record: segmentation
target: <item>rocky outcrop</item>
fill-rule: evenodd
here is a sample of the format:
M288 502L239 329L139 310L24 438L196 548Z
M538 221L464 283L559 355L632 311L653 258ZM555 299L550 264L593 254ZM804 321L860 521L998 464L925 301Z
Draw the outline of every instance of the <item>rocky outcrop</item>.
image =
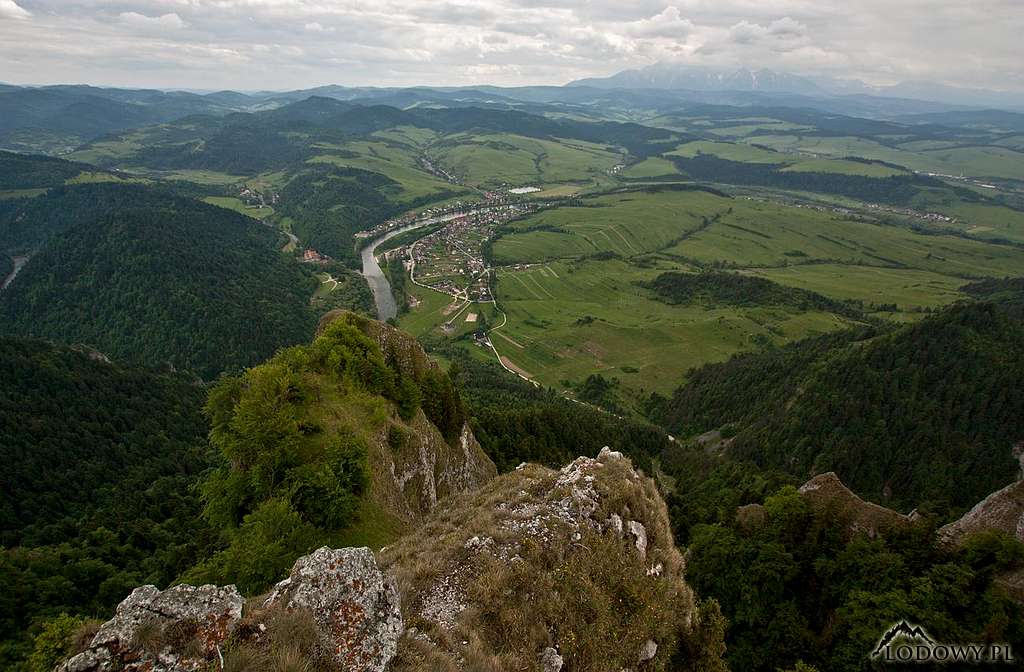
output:
M181 585L162 591L151 585L137 588L118 606L114 617L100 627L87 650L59 666L56 672L194 672L205 669L209 662L219 655L222 646L241 618L244 600L234 586L220 588L210 585L198 587Z
M264 608L302 609L311 613L320 636L336 657L345 672L382 672L395 654L399 637L404 632L397 589L393 578L382 573L371 551L366 548L331 549L324 547L296 561L288 578L278 583L263 603Z
M373 442L370 455L372 485L369 492L385 509L408 521L414 520L431 511L444 498L475 490L497 475L496 467L483 451L468 425L464 425L457 440L450 444L419 408L409 424L392 422L380 431Z
M444 498L475 490L497 475L496 467L480 446L467 423L463 422L457 436L446 438L420 408L408 422L393 417L375 436L370 447L371 485L370 494L384 510L407 522L414 521L430 511ZM322 316L317 332L318 336L331 323L342 321L352 325L377 342L387 362L405 378L420 381L426 376L440 374L441 370L412 336L389 325L343 310L334 310Z
M826 511L838 517L849 535L862 533L873 539L884 530L909 525L916 518L914 513L906 515L879 505L863 500L845 486L834 472L828 472L816 476L800 487L799 491L816 511ZM748 516L754 517L753 512L747 512Z
M243 620L243 599L233 585L227 587L178 585L161 592L151 585L138 588L120 604L113 619L102 625L87 650L58 666L57 672L192 672L222 669L242 652L248 651L247 665L255 671L272 665L259 654L277 634L267 625L284 613L301 612L309 617L317 643L311 648L329 653L331 668L346 672L384 672L396 652L403 625L395 579L381 571L372 552L368 548L320 549L296 561L288 578L278 583L268 596L246 606L247 614ZM301 631L293 624L286 632L293 637ZM275 641L273 647L289 646L289 642Z
M1020 541L1024 541L1024 481L1018 481L990 495L976 505L960 519L944 526L938 531L940 542L958 547L968 535L981 531L997 530L1013 537Z
M558 471L531 464L495 479L473 493L454 498L424 518L415 531L381 552L378 560L368 548L320 549L296 561L289 575L267 594L244 605L236 588L177 586L161 592L150 585L136 590L118 607L116 616L101 627L88 650L62 664L57 672L194 672L223 669L337 669L346 672L425 672L429 670L632 671L671 669L722 672L722 623L716 607L698 604L683 578L684 560L672 541L667 509L652 480L637 472L623 455L604 448L597 458L580 458Z
M705 627L696 614L694 595L683 579L683 558L673 544L666 507L653 481L637 472L623 455L605 448L597 458L579 458L558 472L536 465L521 465L515 472L500 476L473 494L426 518L416 531L380 553L382 564L397 577L401 591L403 616L409 625L391 668L396 671L436 669L517 669L550 672L565 669L623 670L663 669L684 640Z

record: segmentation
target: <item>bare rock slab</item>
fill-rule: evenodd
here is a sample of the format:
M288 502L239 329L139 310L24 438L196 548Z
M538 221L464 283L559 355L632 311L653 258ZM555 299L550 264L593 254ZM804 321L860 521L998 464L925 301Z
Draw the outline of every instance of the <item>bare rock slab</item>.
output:
M115 670L129 672L194 672L205 668L241 618L244 600L234 585L228 587L179 585L160 592L154 585L138 587L117 608L114 617L101 626L87 650L63 663L57 668L57 672L103 672Z
M346 672L383 672L396 653L398 641L404 631L400 608L400 599L394 579L381 571L372 552L367 548L332 549L324 547L296 561L288 578L278 583L265 602L264 607L279 606L288 609L305 609L311 612L321 635L330 646Z

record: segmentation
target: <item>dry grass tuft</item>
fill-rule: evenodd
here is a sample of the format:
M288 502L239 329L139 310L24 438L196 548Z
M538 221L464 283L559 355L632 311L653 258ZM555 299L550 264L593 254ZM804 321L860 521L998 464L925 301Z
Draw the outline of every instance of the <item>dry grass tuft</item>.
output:
M281 606L266 608L250 606L232 634L225 657L225 670L268 670L274 672L339 672L341 668L329 644L321 638L312 614L308 610L296 609L287 609ZM261 604L264 598L253 598L249 604Z

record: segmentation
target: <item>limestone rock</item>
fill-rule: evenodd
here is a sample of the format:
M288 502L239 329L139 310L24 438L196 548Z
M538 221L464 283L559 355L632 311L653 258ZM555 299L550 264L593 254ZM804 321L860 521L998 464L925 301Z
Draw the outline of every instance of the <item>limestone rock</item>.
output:
M382 672L396 653L397 643L403 631L403 625L397 588L394 579L381 571L371 551L367 548L331 549L324 547L296 561L288 578L277 584L264 603L264 607L281 606L287 609L306 609L310 611L322 637L333 650L346 672Z
M402 636L392 672L409 672L430 669L473 670L474 661L488 660L493 669L530 669L531 665L547 672L555 672L581 663L565 652L580 651L581 640L559 641L566 633L559 611L570 603L563 592L583 589L573 581L585 581L587 591L619 590L620 581L636 582L638 593L656 596L657 604L647 606L667 616L644 630L598 634L623 639L618 658L606 661L605 669L636 669L641 651L646 665L665 666L679 645L675 637L698 631L693 594L683 579L683 559L673 542L666 507L653 481L637 472L628 459L606 447L596 458L580 457L558 471L531 464L497 477L469 496L452 501L429 516L410 534L381 552L381 562L401 584L404 620L417 623L417 634ZM503 620L531 623L512 641L497 642L481 630Z
M195 672L204 668L216 658L218 649L232 631L241 617L244 599L233 585L228 587L177 585L162 591L149 584L136 589L117 607L114 617L101 626L86 651L66 661L57 668L58 672L104 672L116 670L127 672Z
M886 529L906 526L912 522L910 517L888 508L863 500L845 486L834 472L828 472L816 476L800 487L799 491L816 510L832 510L845 524L847 534L851 536L863 532L872 539Z
M629 529L635 538L635 545L642 558L646 558L647 540L646 530L643 525L637 521L629 521Z
M998 530L1024 542L1024 481L1018 481L990 495L976 505L961 518L940 528L938 533L940 541L947 544L958 545L970 534L986 530Z

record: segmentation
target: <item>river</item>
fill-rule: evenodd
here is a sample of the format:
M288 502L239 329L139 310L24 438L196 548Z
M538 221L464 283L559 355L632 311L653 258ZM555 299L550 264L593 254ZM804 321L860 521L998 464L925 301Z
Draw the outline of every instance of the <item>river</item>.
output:
M402 233L436 223L453 220L464 215L466 213L456 213L443 216L423 219L391 231L374 240L362 249L362 274L367 281L373 294L379 320L384 321L397 316L398 308L392 292L390 284L377 261L375 251L380 244Z

